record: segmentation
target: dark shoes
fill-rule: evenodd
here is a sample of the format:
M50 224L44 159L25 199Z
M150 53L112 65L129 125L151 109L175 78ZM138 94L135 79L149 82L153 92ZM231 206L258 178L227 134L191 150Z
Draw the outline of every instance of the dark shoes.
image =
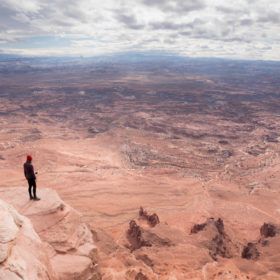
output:
M30 197L30 200L38 201L41 200L40 198L36 197Z

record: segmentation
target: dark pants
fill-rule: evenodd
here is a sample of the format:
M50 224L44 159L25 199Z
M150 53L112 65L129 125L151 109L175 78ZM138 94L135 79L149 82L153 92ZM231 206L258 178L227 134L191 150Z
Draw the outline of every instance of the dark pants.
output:
M36 180L34 179L28 179L29 190L28 188L30 198L36 198ZM33 191L33 197L32 194L32 189Z

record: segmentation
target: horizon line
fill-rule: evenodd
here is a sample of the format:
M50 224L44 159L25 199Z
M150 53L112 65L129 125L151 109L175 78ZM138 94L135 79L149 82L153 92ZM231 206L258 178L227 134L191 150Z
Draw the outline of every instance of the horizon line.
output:
M258 58L260 59L252 58L247 58L228 56L203 56L187 55L170 51L159 50L141 51L120 51L95 54L90 54L92 55L86 54L24 54L5 52L0 51L0 59L3 57L20 58L24 59L25 58L37 58L46 59L50 58L59 59L87 59L118 56L133 55L135 56L140 55L150 55L159 56L174 57L188 59L205 59L222 60L239 61L258 62L256 61L263 62L272 62L279 63L280 59L270 59Z

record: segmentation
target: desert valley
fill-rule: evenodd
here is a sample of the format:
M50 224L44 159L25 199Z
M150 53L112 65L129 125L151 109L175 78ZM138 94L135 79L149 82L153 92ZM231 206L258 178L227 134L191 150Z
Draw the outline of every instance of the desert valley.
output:
M269 61L250 61L183 57L165 54L128 53L98 58L32 58L0 56L0 200L12 205L34 231L45 248L46 272L37 275L37 279L92 279L179 280L188 279L219 280L235 279L276 280L280 278L280 63ZM37 173L38 194L42 201L29 201L26 182L22 168L27 154L31 154ZM16 243L11 241L5 257L0 263L0 279L24 280L24 272L12 268L7 264ZM4 232L0 227L0 242L4 247ZM79 257L91 253L91 258ZM14 259L19 260L23 250ZM2 207L6 211L10 211L8 206Z

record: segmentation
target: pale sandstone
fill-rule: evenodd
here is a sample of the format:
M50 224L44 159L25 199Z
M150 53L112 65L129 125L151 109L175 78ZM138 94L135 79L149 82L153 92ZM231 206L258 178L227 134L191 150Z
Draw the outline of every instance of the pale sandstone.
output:
M98 270L97 258L97 249L93 242L92 234L87 225L82 222L80 214L60 199L56 192L49 189L44 189L40 190L40 195L42 199L39 201L29 201L24 188L10 188L0 192L0 197L15 206L18 211L28 217L34 226L35 231L28 219L20 215L10 206L0 206L2 210L0 214L3 219L0 227L1 247L0 259L6 260L10 249L13 254L7 258L14 267L16 264L16 273L26 280L45 279L43 268L34 267L34 272L39 273L41 278L32 278L32 275L25 279L25 273L29 273L32 259L27 256L32 253L36 257L44 253L47 260L49 260L45 273L49 270L54 272L53 279L63 280L78 279L92 280L100 277ZM36 238L38 244L43 244L41 248L36 247L35 252L29 251L25 252L23 248L18 248L18 246L8 246L13 240L20 240L27 248L34 238ZM25 223L29 224L29 228L25 229L25 236L27 240L23 240L19 234L21 230L25 228ZM3 268L2 274L4 278L8 272ZM25 258L30 259L30 263L25 262ZM26 258L20 257L26 253ZM3 202L3 205L9 204ZM13 267L10 271L14 271Z

